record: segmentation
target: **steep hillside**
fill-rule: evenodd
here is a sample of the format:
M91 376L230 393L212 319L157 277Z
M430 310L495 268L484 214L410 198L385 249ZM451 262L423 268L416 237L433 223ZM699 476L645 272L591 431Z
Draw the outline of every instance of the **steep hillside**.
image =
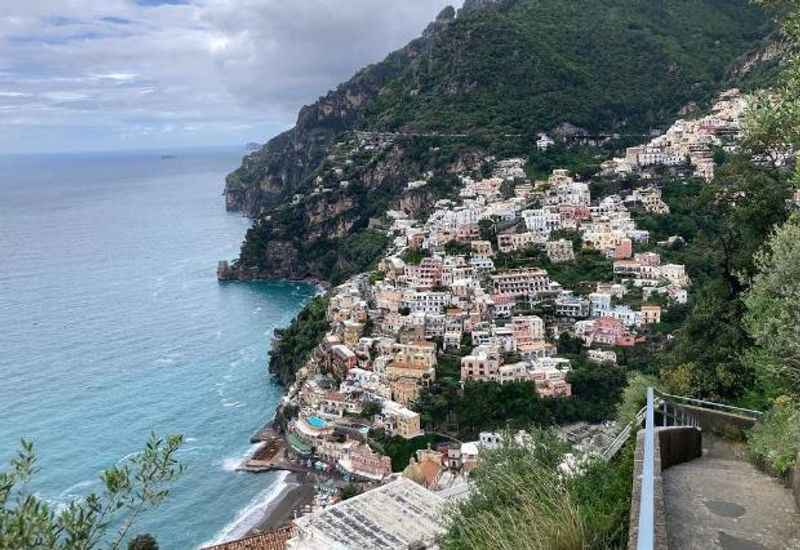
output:
M242 249L240 260L222 277L243 279L275 277L337 279L366 266L385 244L380 233L369 231L387 208L401 205L414 211L447 192L452 183L446 174L465 163L479 169L483 155L510 147L519 155L531 152L536 131L579 127L590 133L640 134L672 121L687 102L701 103L725 85L730 66L762 44L772 28L767 17L745 0L596 0L589 2L554 0L470 0L457 16L454 9L445 9L417 40L367 69L299 113L297 125L248 157L226 182L226 204L230 210L240 210L257 220ZM434 184L408 194L405 183L432 175ZM355 134L355 130L391 132L395 135Z

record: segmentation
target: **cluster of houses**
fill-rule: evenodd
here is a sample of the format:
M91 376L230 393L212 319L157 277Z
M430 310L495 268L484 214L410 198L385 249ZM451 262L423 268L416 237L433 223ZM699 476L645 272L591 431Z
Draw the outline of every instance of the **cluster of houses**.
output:
M389 435L411 440L424 434L419 413L413 409L422 392L436 381L438 364L444 357L460 366L460 382L529 382L541 398L571 398L570 359L558 356L558 340L564 332L584 341L587 360L602 364L616 363L615 347L631 347L644 340L649 326L661 322L662 306L644 302L652 296L665 296L659 304L684 303L690 282L682 265L664 264L655 252L634 253L637 244L648 243L650 233L637 228L631 213L633 206L658 215L670 212L657 187L642 187L623 197L613 195L593 203L590 182L578 181L565 170L555 170L547 180L531 182L526 176L524 159L498 161L492 177L477 180L463 174L461 191L455 199L438 201L429 219L420 222L401 211L388 211L388 229L394 242L374 273L362 274L329 291L328 319L331 326L286 399L299 411L288 426L288 443L295 454L356 480L381 481L392 474L391 460L371 448L369 434L379 428ZM568 289L552 279L545 268L533 265L511 269L499 268L502 259L538 250L553 265L569 264L581 250L591 250L613 262L613 282L589 282L592 288ZM479 449L490 446L493 434L483 434L479 441L420 451L409 467L409 476L439 485L443 472L464 473L476 463ZM646 299L624 305L628 292L640 293Z
M709 115L692 120L679 119L663 134L644 145L628 148L624 157L612 159L603 165L605 172L612 174L631 174L653 166L677 166L687 164L694 168L694 175L710 181L714 176L715 164L713 158L713 150L718 147L730 151L734 150L736 140L741 136L743 119L747 106L747 98L737 89L731 89L721 94L713 106Z

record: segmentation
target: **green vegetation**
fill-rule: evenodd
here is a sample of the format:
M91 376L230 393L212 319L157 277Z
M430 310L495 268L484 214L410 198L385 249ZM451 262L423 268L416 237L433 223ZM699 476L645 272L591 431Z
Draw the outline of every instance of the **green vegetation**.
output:
M531 430L531 442L508 444L497 450L486 452L479 467L471 474L477 490L471 492L470 497L458 506L450 519L450 527L444 539L443 549L451 550L492 548L502 550L548 550L554 548L573 550L624 548L626 542L633 462L631 448L625 449L614 463L592 462L581 467L580 471L571 476L563 476L558 468L568 448L553 433Z
M315 297L304 308L287 329L283 330L279 338L270 353L269 369L285 386L294 382L296 372L303 367L310 354L319 344L329 328L326 316L329 299L325 297Z
M60 511L55 511L31 491L29 483L39 470L33 444L27 441L22 442L16 458L11 461L11 469L0 473L0 548L16 549L41 548L57 550L90 550L100 548L121 549L132 528L144 513L158 507L170 495L170 485L183 473L183 466L174 458L182 442L182 436L174 435L163 440L152 434L143 451L120 464L102 472L100 476L104 489L101 494L92 493L85 498L74 500ZM130 541L129 548L158 548L151 536L140 536ZM137 541L141 542L146 538L152 540L152 546L136 546Z
M587 250L580 250L580 247L575 247L575 260L571 262L553 264L541 247L529 247L528 249L507 254L497 253L495 263L498 269L511 269L529 267L536 267L546 270L551 279L559 283L565 288L587 293L594 291L594 283L599 281L606 282L613 280L613 262L597 251Z
M361 494L362 490L357 484L349 483L340 489L340 494L341 500L346 500Z
M790 186L786 174L765 166L755 166L742 154L729 160L712 183L686 193L673 191L671 183L665 190L665 199L677 211L664 222L669 233L674 228L668 224L680 221L684 227L697 229L686 231L687 246L681 250L664 252L665 260L685 263L694 287L693 305L684 325L678 330L666 354L660 357L662 377L668 389L683 395L691 395L720 400L735 401L754 389L755 378L753 368L741 359L752 343L742 320L746 309L743 301L744 293L756 270L753 258L774 227L787 219L787 211L783 206L789 197Z
M522 0L506 3L506 7L478 12L455 20L436 37L428 55L418 57L410 64L392 67L397 71L369 106L366 125L391 130L403 128L449 132L526 133L533 129L550 129L566 121L592 131L607 131L624 126L628 132L641 131L664 124L688 101L708 99L726 78L726 67L757 44L772 28L761 11L742 0L662 3L645 1L601 0L590 3ZM390 56L386 63L401 59Z
M795 464L800 450L800 401L786 397L781 397L776 400L773 407L766 416L751 432L748 437L748 448L752 459L758 464L766 468L771 472L780 476L785 476Z
M159 546L155 538L148 534L144 534L136 537L129 542L128 546L128 550L159 550Z
M439 378L429 391L423 393L413 407L420 413L423 426L430 429L452 432L462 439L476 438L480 431L510 428L521 429L531 425L544 426L583 420L591 422L598 422L612 417L626 383L626 372L618 367L594 364L576 358L567 379L572 386L573 398L542 398L537 395L535 385L530 382L504 384L480 382L467 382L461 390L454 361L449 362L445 377Z
M378 429L370 431L370 438L369 442L372 448L378 452L391 458L392 468L392 472L402 472L409 464L410 460L415 454L417 450L425 449L429 446L433 446L445 440L445 439L435 434L429 434L408 440L398 436L388 437L383 430Z
M755 344L745 355L745 361L754 372L759 383L756 389L774 404L772 409L753 430L748 439L750 453L755 462L780 475L785 475L794 465L800 452L800 338L797 333L800 310L800 214L795 213L784 225L778 228L755 259L758 272L744 301L747 308L745 324Z
M412 248L408 247L405 251L401 257L401 258L406 264L413 265L419 265L425 257L430 257L430 252L424 249Z
M624 390L622 400L617 410L616 417L617 421L623 426L635 420L636 415L646 405L646 390L651 387L655 388L659 385L657 377L638 373L632 376Z
M472 249L469 243L463 243L456 241L451 241L445 244L445 254L452 256L470 256L472 253Z
M745 324L756 345L749 357L760 371L760 377L772 395L788 394L800 397L800 340L797 329L800 324L800 213L795 213L784 225L777 229L761 251L754 257L758 272L744 301L747 308Z
M577 147L569 147L559 144L551 147L544 151L533 149L528 156L527 174L532 180L548 178L555 169L566 169L581 179L589 178L598 172L600 168L600 164L611 156L609 151L592 147L581 146Z

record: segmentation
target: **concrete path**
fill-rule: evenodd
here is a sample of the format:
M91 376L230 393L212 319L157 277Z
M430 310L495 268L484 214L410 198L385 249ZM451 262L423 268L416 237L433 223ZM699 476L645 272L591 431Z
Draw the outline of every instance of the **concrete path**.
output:
M703 433L703 457L668 469L662 473L668 537L670 550L800 550L800 516L791 493L778 481L759 471L745 460L743 447Z

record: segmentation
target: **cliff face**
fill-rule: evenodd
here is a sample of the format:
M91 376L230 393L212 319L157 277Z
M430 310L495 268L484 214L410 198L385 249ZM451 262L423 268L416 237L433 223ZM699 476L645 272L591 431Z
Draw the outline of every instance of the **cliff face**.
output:
M226 206L231 211L241 211L251 217L256 217L272 206L287 198L318 169L335 139L344 133L363 126L366 107L380 92L388 81L399 76L401 70L431 47L434 37L455 20L455 11L450 8L444 10L419 38L404 48L393 53L384 62L364 68L351 79L313 104L302 108L294 128L272 139L260 150L245 157L241 167L227 177L225 190Z
M476 169L484 163L479 148L467 147L452 151L446 147L432 150L426 138L384 137L379 134L360 134L350 133L330 145L325 162L315 171L312 180L293 187L306 192L286 199L287 204L269 209L268 214L258 216L248 233L239 259L222 278L246 280L270 278L325 280L335 282L351 273L365 270L372 260L380 254L388 242L385 232L379 229L385 225L382 215L389 209L403 210L414 216L423 214L435 201L452 193L459 181L451 173L466 166ZM425 186L409 190L406 182L418 178L427 178Z
M371 229L387 209L444 196L455 184L448 176L459 163L480 168L484 156L507 152L509 138L519 156L535 150L535 133L575 125L591 132L642 132L671 122L686 103L704 101L726 84L728 66L759 44L771 29L767 18L745 0L674 2L599 0L589 3L554 0L467 0L462 10L445 9L418 38L380 63L364 68L350 80L300 111L296 126L243 159L242 166L226 178L225 205L256 220L226 278L315 278L335 281L357 269L366 268L386 244L386 237ZM407 182L424 179L428 186L410 193Z

